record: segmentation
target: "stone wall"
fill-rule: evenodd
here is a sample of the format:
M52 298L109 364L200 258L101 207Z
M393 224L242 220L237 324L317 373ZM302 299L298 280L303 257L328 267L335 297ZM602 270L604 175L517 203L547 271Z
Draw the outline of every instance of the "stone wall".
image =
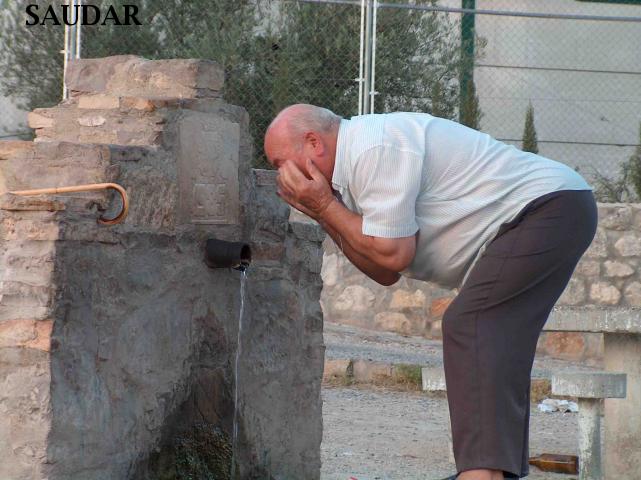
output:
M321 232L318 227L290 216L289 208L276 197L273 174L250 170L251 150L246 112L219 99L223 73L214 62L190 60L147 61L131 55L73 62L70 71L71 98L52 109L39 109L28 118L37 135L35 142L0 142L0 448L0 478L65 480L186 478L229 473L234 406L234 367L240 311L240 271L209 269L203 261L205 239L250 242L255 258L248 272L238 377L239 408L237 478L320 478L321 411L320 387L324 354L320 305ZM110 227L96 223L96 218L119 210L119 201L106 191L21 198L7 191L116 181L130 193L130 212L124 222Z
M330 321L435 338L441 338L441 317L457 291L443 289L434 284L405 279L390 287L382 287L358 271L338 250L332 240L325 242L323 273L324 287L321 300L326 319ZM579 263L572 278L557 304L564 307L594 306L608 308L641 307L641 204L599 204L599 226L594 241ZM580 360L598 359L602 349L602 340L598 334L564 333L543 333L539 341L538 352L564 358Z

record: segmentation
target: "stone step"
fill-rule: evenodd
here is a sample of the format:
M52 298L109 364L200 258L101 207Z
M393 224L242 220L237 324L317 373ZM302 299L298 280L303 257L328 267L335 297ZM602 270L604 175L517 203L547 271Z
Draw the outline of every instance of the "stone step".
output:
M547 371L533 370L532 375L530 393L531 401L537 403L543 399L552 396L553 392L551 386L552 372ZM446 392L445 374L442 365L423 367L421 370L422 390L429 392Z

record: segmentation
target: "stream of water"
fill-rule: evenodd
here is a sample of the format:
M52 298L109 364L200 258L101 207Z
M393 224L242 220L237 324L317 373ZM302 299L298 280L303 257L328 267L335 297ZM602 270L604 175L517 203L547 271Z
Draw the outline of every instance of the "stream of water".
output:
M238 331L234 371L234 403L233 426L232 451L232 466L231 479L234 480L236 473L236 457L238 434L238 398L239 390L238 385L239 361L241 353L241 344L243 325L245 295L245 291L247 275L247 269L241 270L240 291L240 307Z

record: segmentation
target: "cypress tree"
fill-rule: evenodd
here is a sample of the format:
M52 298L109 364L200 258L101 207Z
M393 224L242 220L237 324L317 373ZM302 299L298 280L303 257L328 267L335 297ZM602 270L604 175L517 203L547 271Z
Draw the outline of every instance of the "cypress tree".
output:
M460 122L464 125L477 130L480 130L480 121L483 115L480 109L478 95L477 95L474 81L473 80L468 83L468 92L463 104L460 118Z
M628 161L629 165L629 173L630 181L635 192L638 198L641 199L641 122L639 128L639 142L635 149L635 151Z
M531 103L529 103L526 115L525 125L523 134L522 143L522 151L529 152L537 154L539 152L537 139L537 135L534 123L534 111L533 107Z

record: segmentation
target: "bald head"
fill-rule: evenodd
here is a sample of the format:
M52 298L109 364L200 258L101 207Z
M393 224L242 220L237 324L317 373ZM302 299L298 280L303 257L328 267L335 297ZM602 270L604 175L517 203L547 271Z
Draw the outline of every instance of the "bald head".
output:
M277 115L266 130L264 146L266 156L271 163L278 168L284 161L291 160L296 162L302 170L306 171L303 167L307 158L311 158L324 173L331 175L333 168L336 143L341 117L324 108L307 104L295 104L284 109Z
M314 132L324 134L329 133L340 124L341 117L335 114L328 109L308 104L296 104L285 108L276 116L267 129L265 137L267 141L272 135L285 137L292 147L297 148L301 148L304 140L304 135L308 132Z

